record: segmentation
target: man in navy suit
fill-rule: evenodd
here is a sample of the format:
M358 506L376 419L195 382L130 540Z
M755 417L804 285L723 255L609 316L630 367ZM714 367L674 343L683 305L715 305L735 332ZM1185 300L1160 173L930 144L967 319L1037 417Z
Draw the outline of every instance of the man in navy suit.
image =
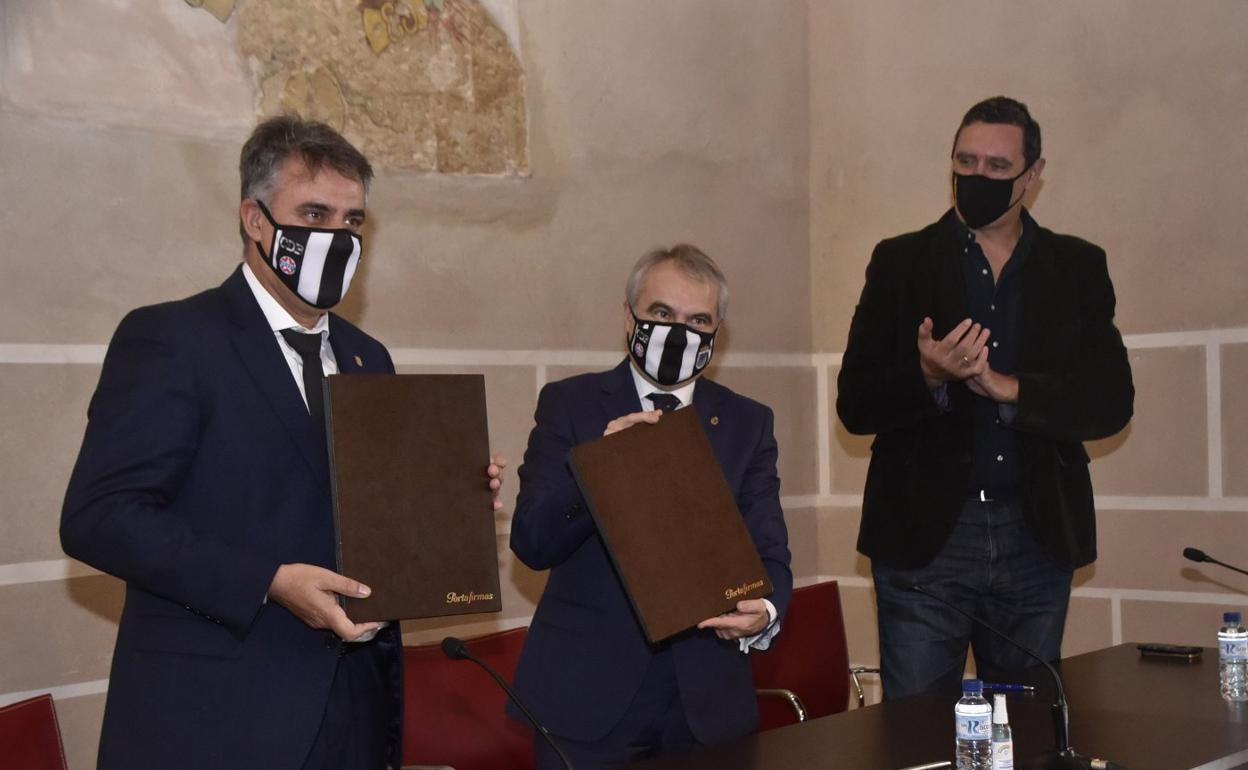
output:
M648 756L721 742L743 735L756 727L757 715L748 651L766 648L778 629L793 588L787 534L780 504L772 410L701 376L713 352L714 339L723 322L728 297L725 277L709 258L693 246L682 245L643 256L628 279L624 311L629 358L611 371L569 378L543 387L520 475L521 488L512 525L511 548L530 568L552 571L528 633L514 686L580 770L611 766ZM775 590L771 598L740 601L733 613L703 621L698 627L656 647L649 646L567 464L569 450L577 444L645 422L656 423L664 411L691 406L700 416ZM563 768L555 753L539 740L536 751L539 768Z
M364 155L324 124L277 117L258 126L242 150L240 228L245 246L243 264L219 287L179 301L134 310L122 321L110 344L62 514L61 535L65 553L126 581L126 599L117 639L99 752L100 770L147 768L373 770L400 764L401 640L398 624L352 623L337 596L368 597L369 588L335 572L335 544L321 396L322 376L338 372L394 372L390 356L381 344L328 310L346 293L360 258L365 196L373 171ZM501 461L487 469L493 489L500 484Z

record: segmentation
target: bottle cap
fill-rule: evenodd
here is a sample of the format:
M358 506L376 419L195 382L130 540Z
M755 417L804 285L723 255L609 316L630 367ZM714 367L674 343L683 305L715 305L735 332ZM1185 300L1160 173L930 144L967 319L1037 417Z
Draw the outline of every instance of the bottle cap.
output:
M982 681L979 679L964 679L962 683L963 693L966 694L975 694L977 695L982 693Z
M992 720L993 724L1008 724L1008 712L1006 702L1006 697L1004 693L994 693L993 715Z
M1229 624L1234 624L1238 625L1241 621L1241 612L1225 612L1223 616L1223 622Z

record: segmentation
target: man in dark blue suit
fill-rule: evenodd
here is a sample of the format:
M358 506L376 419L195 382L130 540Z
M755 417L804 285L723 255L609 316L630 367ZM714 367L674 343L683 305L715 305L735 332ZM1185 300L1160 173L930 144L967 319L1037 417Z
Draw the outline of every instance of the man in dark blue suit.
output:
M338 372L394 372L390 356L381 344L328 310L346 293L360 258L365 196L373 172L366 158L328 126L280 117L259 126L242 150L240 220L245 249L243 264L219 287L180 301L135 310L123 320L112 339L89 413L89 423L66 496L61 523L62 546L69 555L126 581L126 599L117 639L99 753L100 770L147 768L373 770L399 766L402 682L399 625L351 622L337 596L367 597L369 588L336 572L329 472L321 402L322 376ZM501 469L490 465L491 486L497 490Z
M531 625L516 675L515 687L580 770L612 766L647 756L725 741L748 733L758 722L748 651L766 648L779 627L793 587L787 533L780 504L772 410L701 376L713 352L714 338L722 323L728 298L726 280L712 261L693 246L681 245L642 257L628 280L624 310L630 358L611 371L574 377L547 385L539 396L535 422L520 472L521 488L512 525L511 548L531 568L552 571ZM698 412L774 587L770 600L742 600L733 613L703 621L698 627L656 647L649 646L568 467L568 451L577 444L645 422L656 423L663 412L691 405ZM539 740L537 754L539 768L562 768L559 758Z

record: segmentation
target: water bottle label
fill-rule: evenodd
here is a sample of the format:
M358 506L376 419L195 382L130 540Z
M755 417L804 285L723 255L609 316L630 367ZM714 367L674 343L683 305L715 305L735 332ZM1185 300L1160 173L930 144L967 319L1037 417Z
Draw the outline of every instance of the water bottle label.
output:
M956 729L956 735L958 740L987 740L991 738L991 713L984 715L955 715Z
M1248 659L1248 639L1237 639L1233 640L1219 640L1220 658L1225 661L1235 661Z
M992 770L1013 770L1014 766L1013 749L1012 741L1005 741L1007 742L993 743L992 748Z

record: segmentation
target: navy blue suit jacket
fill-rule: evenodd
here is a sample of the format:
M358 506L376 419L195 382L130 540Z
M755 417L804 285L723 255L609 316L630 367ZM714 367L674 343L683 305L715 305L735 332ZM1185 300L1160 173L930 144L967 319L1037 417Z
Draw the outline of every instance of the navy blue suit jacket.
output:
M552 570L531 625L515 679L516 690L553 733L576 740L597 740L618 723L641 684L655 649L648 644L566 462L572 446L601 436L609 420L642 410L627 360L611 371L578 376L545 386L538 399L536 420L519 474L521 486L511 530L511 548L530 568ZM772 410L704 378L696 386L692 408L698 412L775 589L771 599L782 618L793 588L787 534L780 504ZM758 720L749 659L735 643L718 639L713 632L692 630L670 640L683 705L694 736L705 744L720 742L750 732Z
M239 269L220 287L183 300L134 310L122 321L111 342L89 413L89 423L64 503L60 533L66 554L126 581L126 599L118 633L100 747L99 768L299 768L320 725L338 659L336 639L327 631L312 630L279 604L264 601L272 578L281 563L300 562L335 568L335 551L327 454L271 329ZM332 314L329 337L341 372L393 372L390 356L381 344ZM375 651L379 672L394 682L394 763L397 768L401 650L398 628L392 625L379 634Z

